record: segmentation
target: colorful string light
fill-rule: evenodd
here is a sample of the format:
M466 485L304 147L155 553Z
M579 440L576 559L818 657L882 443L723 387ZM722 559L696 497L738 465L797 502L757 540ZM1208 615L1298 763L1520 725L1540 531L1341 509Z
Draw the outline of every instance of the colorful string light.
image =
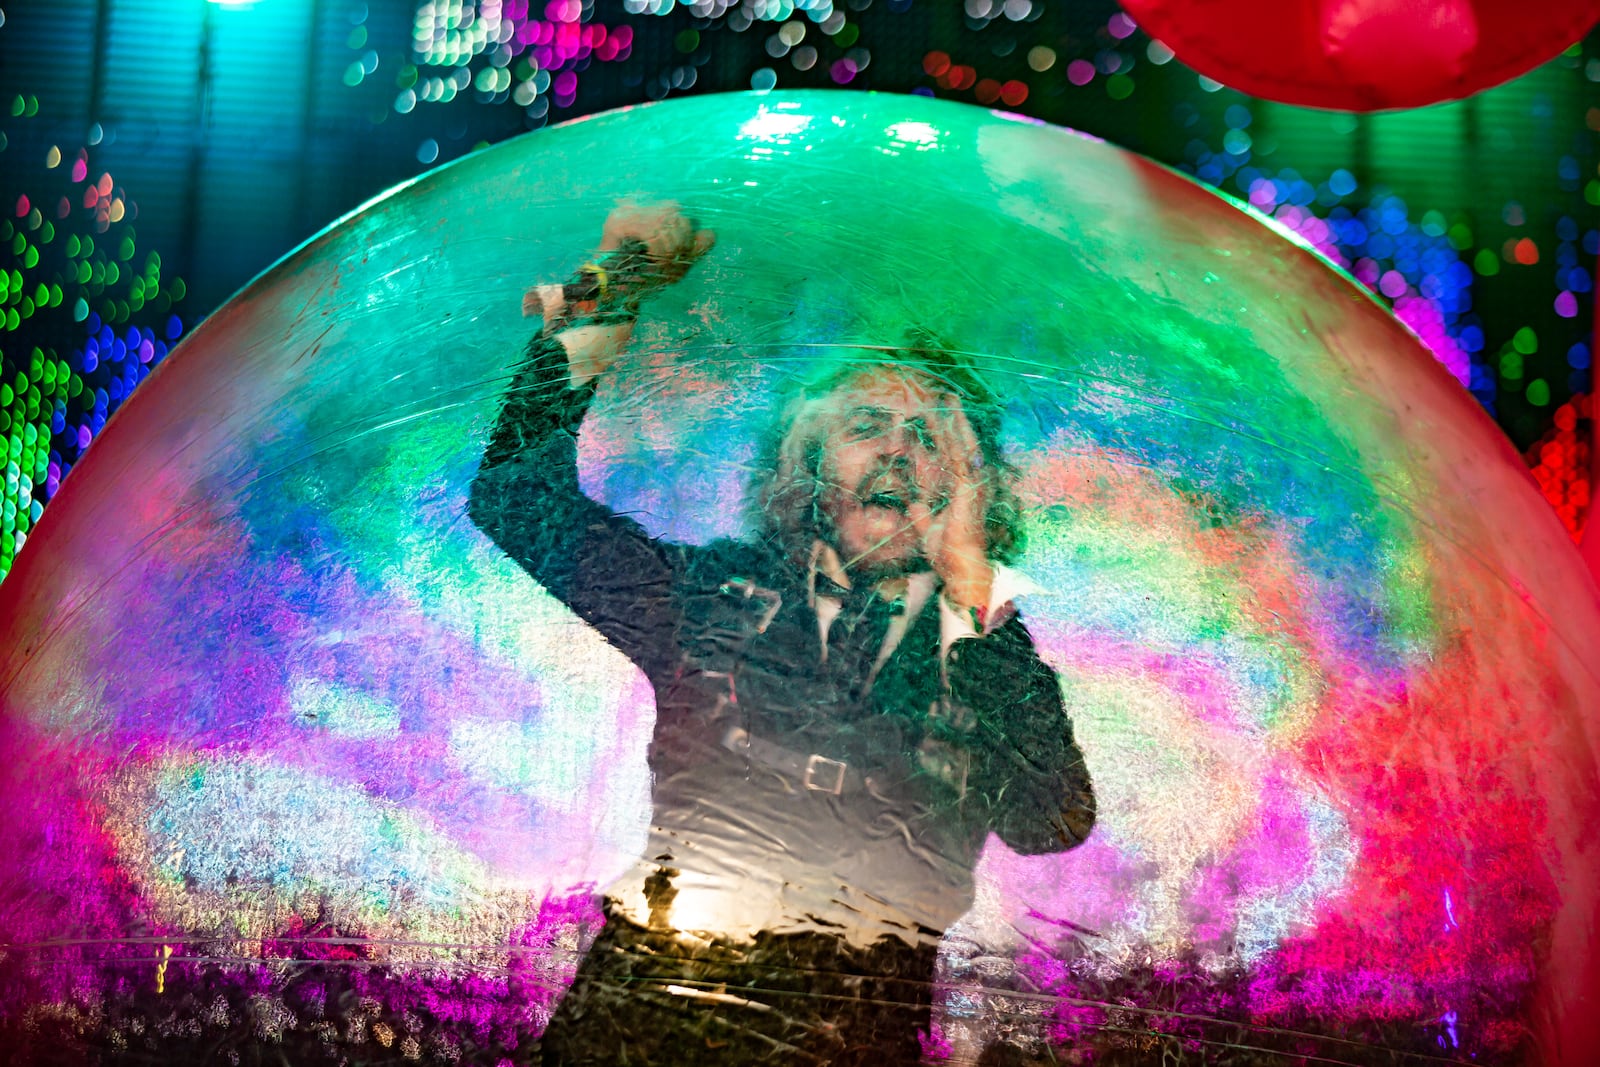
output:
M1594 432L1594 394L1580 393L1555 409L1552 428L1529 448L1525 454L1535 480L1575 541L1580 540L1590 513L1592 486L1590 478Z
M434 0L419 5L414 16L410 61L400 69L393 109L407 114L420 103L449 103L471 88L480 102L494 104L511 101L528 111L530 118L543 119L552 103L561 108L573 106L577 85L576 66L593 61L611 63L629 59L634 31L628 24L607 25L593 22L593 0L551 0L540 8L536 0ZM353 33L348 46L362 52L346 71L346 84L358 84L377 67L377 53L368 48L366 33ZM637 13L634 0L626 0L629 13Z
M0 436L5 448L5 480L0 502L0 578L4 577L50 499L111 414L162 359L183 331L183 320L172 311L186 294L182 279L163 276L161 256L153 250L140 256L136 230L137 204L111 173L93 167L93 153L102 137L98 125L77 149L51 144L40 161L14 160L7 173L23 178L8 217L0 220L0 239L11 251L13 267L0 273L0 346L17 335L81 337L71 348L29 344L26 355L7 350L4 380L0 385ZM11 100L10 116L25 121L38 115L38 97L18 95ZM14 156L18 149L0 141L0 151Z

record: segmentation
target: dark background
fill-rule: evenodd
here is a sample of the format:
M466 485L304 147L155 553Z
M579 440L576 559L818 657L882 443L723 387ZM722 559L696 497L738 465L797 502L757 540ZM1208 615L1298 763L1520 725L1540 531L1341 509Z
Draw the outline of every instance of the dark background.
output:
M1461 103L1366 117L1266 103L1198 77L1103 0L839 0L833 20L820 23L785 0L696 9L660 0L446 0L272 0L227 4L198 0L0 0L0 239L9 261L0 264L0 438L7 481L0 502L0 575L46 502L110 414L186 330L292 247L385 188L474 149L555 121L667 95L748 89L841 86L990 103L1084 130L1182 168L1244 199L1256 188L1332 223L1337 245L1358 276L1435 305L1443 329L1472 359L1471 390L1530 459L1548 496L1575 531L1587 507L1586 453L1580 453L1593 331L1593 277L1600 230L1600 32L1522 78ZM581 54L540 53L540 30L561 23ZM511 39L484 46L478 27Z

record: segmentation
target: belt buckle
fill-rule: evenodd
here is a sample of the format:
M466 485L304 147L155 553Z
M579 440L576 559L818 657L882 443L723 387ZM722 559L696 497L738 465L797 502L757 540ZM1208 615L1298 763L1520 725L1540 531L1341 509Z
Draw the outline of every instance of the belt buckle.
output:
M803 777L803 784L809 790L817 791L837 796L842 793L847 763L827 758L818 754L811 754L806 761ZM817 769L824 766L832 768L834 772L834 779L832 785L819 784L816 780Z

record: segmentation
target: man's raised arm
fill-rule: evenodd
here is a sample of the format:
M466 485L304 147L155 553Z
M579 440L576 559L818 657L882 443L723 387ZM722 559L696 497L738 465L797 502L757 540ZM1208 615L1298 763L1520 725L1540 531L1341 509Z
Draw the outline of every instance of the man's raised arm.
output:
M575 439L593 396L595 384L623 352L630 338L639 300L650 290L678 279L713 242L708 231L696 231L672 205L643 206L623 204L607 220L598 255L565 285L535 287L524 299L524 312L542 315L545 324L518 365L469 496L468 513L473 522L526 571L650 674L670 668L675 620L671 590L675 572L671 553L636 524L586 497L579 486Z

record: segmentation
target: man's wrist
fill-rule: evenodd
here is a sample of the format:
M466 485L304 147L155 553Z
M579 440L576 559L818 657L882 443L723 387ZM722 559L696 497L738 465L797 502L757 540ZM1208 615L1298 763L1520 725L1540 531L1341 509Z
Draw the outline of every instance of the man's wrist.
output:
M951 608L961 614L974 610L986 612L990 609L994 585L994 571L986 562L980 565L968 565L961 568L959 573L942 575L942 595Z
M947 655L954 643L962 639L986 637L1008 624L1017 612L1016 598L1022 595L1041 592L1040 587L1022 574L1002 564L985 563L990 571L990 581L983 587L988 600L976 600L976 593L973 600L961 601L957 599L961 591L959 579L953 591L951 582L944 582L939 598L941 622L941 655Z
M524 296L524 315L539 315L543 320L545 334L552 335L570 329L588 326L613 326L636 321L639 301L652 284L650 258L642 242L630 240L618 248L598 254L564 283L539 285Z

